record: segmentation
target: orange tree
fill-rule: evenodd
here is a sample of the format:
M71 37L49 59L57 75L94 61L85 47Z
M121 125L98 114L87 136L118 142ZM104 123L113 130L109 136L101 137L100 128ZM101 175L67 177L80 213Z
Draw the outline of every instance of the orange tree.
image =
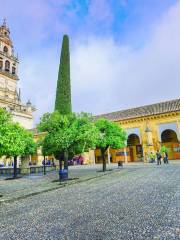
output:
M18 156L24 156L35 153L36 147L36 146L33 140L33 137L31 133L26 130L17 123L14 123L12 120L11 115L4 110L0 109L0 156L4 156L13 157L14 159L14 165L13 163L14 169L14 173L13 175L15 179L17 176L17 160Z
M63 115L56 111L56 112L44 114L38 126L39 131L46 132L45 138L41 141L42 150L47 154L54 154L60 161L60 156L63 152L64 158L64 168L68 171L68 158L69 154L75 154L84 152L86 149L90 148L95 147L95 143L98 135L97 129L93 123L90 115L85 113L75 114Z
M116 123L115 123L103 118L101 119L96 120L95 125L97 129L98 134L98 138L96 141L96 147L101 150L101 153L103 161L103 171L106 171L106 161L105 154L108 148L119 149L125 146L126 144L127 137L126 133L122 128L121 126Z

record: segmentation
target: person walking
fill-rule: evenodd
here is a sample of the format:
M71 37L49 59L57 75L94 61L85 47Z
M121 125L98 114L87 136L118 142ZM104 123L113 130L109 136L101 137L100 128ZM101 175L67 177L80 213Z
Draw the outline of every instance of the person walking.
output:
M161 165L161 159L162 157L158 149L156 153L157 161L157 165Z
M163 161L165 165L166 163L166 155L164 151L162 155L163 155Z
M168 154L166 150L165 153L165 163L168 164L169 163L168 158Z

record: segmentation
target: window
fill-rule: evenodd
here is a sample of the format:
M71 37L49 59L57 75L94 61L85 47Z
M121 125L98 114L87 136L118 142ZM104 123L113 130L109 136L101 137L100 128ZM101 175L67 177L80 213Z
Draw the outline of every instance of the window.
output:
M4 52L6 52L7 54L8 50L7 46L4 46Z
M167 129L163 131L161 135L161 140L163 143L168 142L178 142L177 134L174 130L168 129Z
M5 66L5 71L9 72L10 68L10 62L7 60L6 59Z
M4 68L3 67L3 61L0 60L0 69Z
M14 67L12 67L12 74L16 74L16 68Z
M174 152L180 152L180 147L175 147L174 150Z
M125 156L125 152L116 152L116 156ZM129 156L129 152L126 152L126 156Z

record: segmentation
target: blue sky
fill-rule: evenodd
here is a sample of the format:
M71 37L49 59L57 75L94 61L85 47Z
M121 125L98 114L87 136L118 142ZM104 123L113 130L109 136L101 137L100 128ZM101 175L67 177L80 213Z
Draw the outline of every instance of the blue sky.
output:
M39 45L44 48L57 44L59 39L65 32L70 35L71 39L78 38L86 38L91 35L112 37L117 41L124 43L141 45L147 39L147 35L149 35L152 27L159 22L160 19L166 11L178 1L176 0L93 0L32 0L30 4L28 0L5 0L0 0L2 7L0 11L2 18L6 17L11 28L14 41L17 48L24 46L23 51L28 51L26 43L34 48L39 50Z
M180 73L178 61L180 62L179 46L180 34L180 0L71 0L4 0L0 0L0 13L1 19L6 18L11 31L15 49L18 53L21 61L19 72L21 80L19 84L22 88L24 101L30 98L37 108L36 121L45 112L53 110L61 42L63 34L68 34L70 38L71 54L71 70L73 105L74 111L86 111L95 114L128 108L179 97L179 79Z

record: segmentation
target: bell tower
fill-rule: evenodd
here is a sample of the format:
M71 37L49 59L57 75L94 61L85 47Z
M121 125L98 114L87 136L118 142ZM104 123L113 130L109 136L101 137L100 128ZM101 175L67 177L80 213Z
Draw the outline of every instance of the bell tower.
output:
M18 74L17 76L19 62L17 57L14 56L14 51L12 42L10 38L10 31L8 27L7 26L6 21L5 19L3 23L0 27L0 96L1 100L2 98L6 101L11 102L16 102L18 98L17 93L17 88Z
M0 26L0 107L4 108L12 113L14 121L16 121L26 128L32 128L33 126L33 121L32 112L36 110L31 105L31 109L21 102L20 90L18 88L17 84L19 79L18 74L18 67L19 63L18 56L15 56L14 51L13 43L10 36L10 31L7 25L6 20L5 18L3 22Z

